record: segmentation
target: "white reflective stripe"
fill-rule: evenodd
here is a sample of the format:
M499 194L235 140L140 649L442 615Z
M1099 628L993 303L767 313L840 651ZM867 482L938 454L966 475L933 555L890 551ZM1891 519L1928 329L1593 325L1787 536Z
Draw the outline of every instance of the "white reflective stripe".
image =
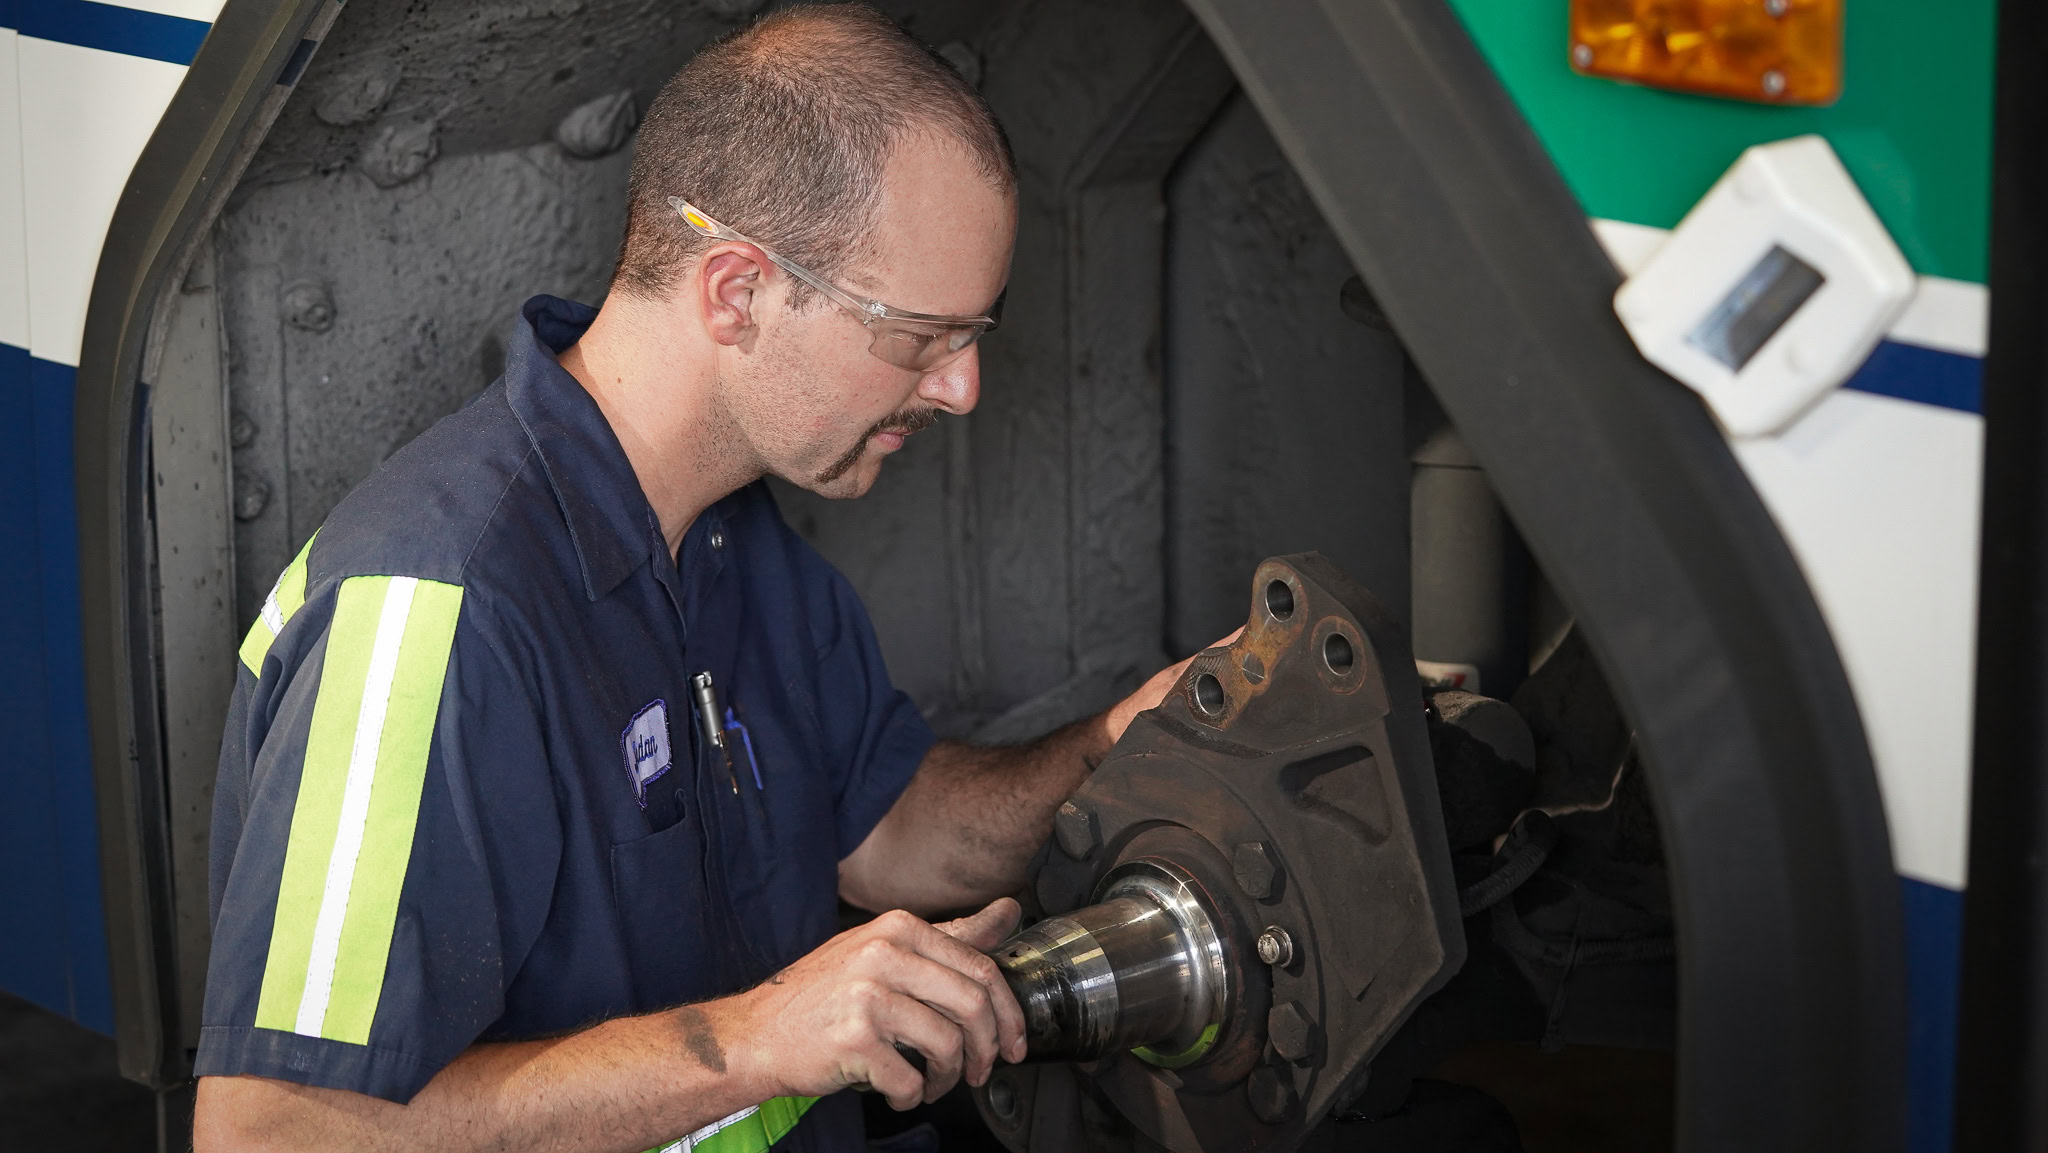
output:
M418 579L409 577L392 577L378 623L362 697L334 843L315 927L305 984L294 1031L305 1036L321 1036L334 976L339 944L359 853L362 845L381 738L405 629Z
M285 621L276 596L277 589L275 585L259 609L259 617L270 630L273 636L281 634Z
M697 1145L725 1129L756 1114L759 1110L759 1106L750 1106L691 1133L672 1146L664 1149L672 1149L677 1153L690 1153Z

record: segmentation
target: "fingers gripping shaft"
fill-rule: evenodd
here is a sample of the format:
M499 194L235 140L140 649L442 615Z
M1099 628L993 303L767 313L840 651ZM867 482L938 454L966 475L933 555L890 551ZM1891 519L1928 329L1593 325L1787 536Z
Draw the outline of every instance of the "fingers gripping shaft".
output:
M1029 1060L1087 1060L1128 1048L1157 1063L1179 1065L1197 1060L1211 1045L1227 1010L1231 979L1216 920L1192 877L1167 861L1148 857L1114 869L1098 891L1098 903L1040 921L991 952L1024 1013Z

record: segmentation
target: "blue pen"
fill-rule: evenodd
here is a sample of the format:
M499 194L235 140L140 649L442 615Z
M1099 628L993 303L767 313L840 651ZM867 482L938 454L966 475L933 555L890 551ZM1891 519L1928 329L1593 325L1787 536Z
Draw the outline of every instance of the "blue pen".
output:
M731 707L727 706L725 711L726 731L738 731L744 744L757 789L764 791L764 787L760 772L759 765L752 746L750 734L743 722L739 721Z

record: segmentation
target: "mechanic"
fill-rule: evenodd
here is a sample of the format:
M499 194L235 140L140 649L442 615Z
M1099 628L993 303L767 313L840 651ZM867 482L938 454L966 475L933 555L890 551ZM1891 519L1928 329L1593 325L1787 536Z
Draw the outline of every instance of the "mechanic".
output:
M394 455L342 502L277 582L245 642L219 773L212 850L213 948L199 1052L195 1146L201 1152L260 1149L839 1150L865 1148L855 1088L870 1087L902 1110L1024 1056L1021 1012L984 951L1014 927L1017 892L1057 810L1138 712L1157 703L1180 673L1165 669L1119 706L1019 748L940 743L888 676L865 610L846 581L783 523L762 480L770 474L832 498L865 493L888 454L942 413L966 415L979 396L977 337L995 325L1017 223L1016 171L1001 130L973 87L872 8L788 8L703 51L661 89L638 133L622 254L602 310L542 296L524 305L502 379ZM882 915L837 936L837 897ZM984 905L936 927L920 917Z

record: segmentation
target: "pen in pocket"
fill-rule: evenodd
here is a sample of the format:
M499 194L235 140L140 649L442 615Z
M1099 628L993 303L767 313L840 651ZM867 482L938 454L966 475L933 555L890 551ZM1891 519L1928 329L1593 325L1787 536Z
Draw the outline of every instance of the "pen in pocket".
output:
M707 671L695 675L691 681L704 737L724 762L733 794L737 796L739 792L731 750L717 719L719 715L719 703L712 675Z
M759 764L752 745L750 735L744 723L737 718L732 708L728 705L725 710L725 729L728 733L738 731L758 790L764 790Z

